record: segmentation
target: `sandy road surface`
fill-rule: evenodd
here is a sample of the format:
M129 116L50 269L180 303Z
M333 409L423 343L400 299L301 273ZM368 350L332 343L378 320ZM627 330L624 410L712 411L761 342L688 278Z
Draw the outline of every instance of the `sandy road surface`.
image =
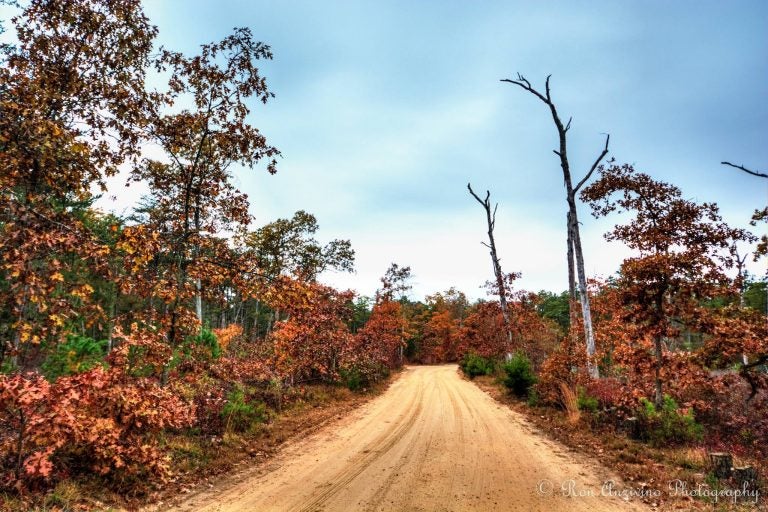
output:
M606 471L567 452L565 448L538 435L519 415L499 404L471 383L461 379L454 365L427 367L408 367L387 392L339 422L290 446L260 473L189 498L176 510L233 511L491 511L583 511L640 510L614 497L601 496L602 483L610 477ZM576 493L594 496L564 497L561 484L571 479Z

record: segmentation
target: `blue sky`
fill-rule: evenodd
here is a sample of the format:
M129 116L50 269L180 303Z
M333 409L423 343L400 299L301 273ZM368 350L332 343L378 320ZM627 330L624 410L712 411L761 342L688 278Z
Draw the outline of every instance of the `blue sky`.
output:
M193 53L198 44L223 37L233 26L247 26L274 50L275 59L262 67L277 98L267 105L254 107L253 121L284 154L277 176L260 171L237 172L239 183L252 199L252 210L258 224L304 209L318 216L321 238L350 238L357 252L357 274L324 276L330 283L372 294L384 269L393 261L413 267L415 298L456 285L472 298L485 295L479 287L491 274L490 258L480 242L485 237L484 214L465 189L468 180L478 189L490 189L499 206L497 235L503 268L522 272L521 288L565 290L564 189L554 149L557 136L543 103L499 80L521 72L538 86L552 73L552 88L562 115L572 115L571 156L576 175L584 172L599 151L605 131L612 134L611 154L619 161L635 163L639 169L680 186L688 198L719 203L728 222L745 226L753 209L768 202L768 183L719 165L720 160L733 160L763 169L768 167L768 89L768 2L469 2L447 1L420 2L166 1L146 2L147 14L159 26L162 43ZM627 251L602 239L612 219L597 221L581 208L587 273L606 276L614 272Z
M237 170L235 179L250 197L257 225L304 209L318 216L321 239L350 238L357 253L357 274L323 276L330 283L372 294L390 261L412 266L415 298L456 285L472 298L485 295L479 287L491 274L490 258L481 243L485 236L484 213L465 191L468 180L481 191L489 188L499 205L497 236L504 270L522 272L521 288L565 290L564 191L555 148L557 135L543 103L499 79L522 73L538 87L552 73L552 91L563 117L574 116L569 143L574 174L582 175L601 148L604 133L611 133L611 155L657 178L677 184L690 199L718 202L728 222L745 227L753 210L768 201L768 182L719 165L722 159L765 170L768 166L768 1L570 1L564 2L348 1L146 1L146 13L159 26L161 43L192 54L199 44L221 38L236 26L247 26L274 51L275 59L262 67L276 98L265 106L254 105L252 120L283 153L277 176L260 170ZM628 252L601 239L616 219L594 220L584 205L580 208L587 274L609 276ZM123 204L131 200L115 186Z

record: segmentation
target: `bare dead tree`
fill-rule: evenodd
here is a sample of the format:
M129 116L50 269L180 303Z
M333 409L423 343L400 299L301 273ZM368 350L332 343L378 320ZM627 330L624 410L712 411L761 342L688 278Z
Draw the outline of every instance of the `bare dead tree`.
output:
M568 204L567 229L569 290L573 301L577 297L574 282L574 275L578 284L578 297L580 302L586 343L587 361L587 367L591 378L599 378L599 370L593 360L595 352L595 345L589 298L587 292L583 255L576 204L576 195L580 188L586 183L608 153L610 135L606 135L604 148L595 160L587 173L574 187L567 152L567 133L571 126L572 117L564 124L561 119L551 96L550 85L550 75L546 77L544 94L536 90L524 76L518 74L516 79L504 79L500 81L513 84L532 94L544 103L549 109L559 135L559 148L553 151L559 158L562 170L566 192L566 199ZM572 310L571 318L575 317Z
M469 182L467 186L470 193L480 205L485 209L488 229L489 243L480 242L490 250L494 273L498 290L500 305L507 335L507 355L511 352L512 337L511 322L507 305L505 283L495 243L494 232L498 203L491 209L490 192L486 191L485 199L481 199L473 190Z
M768 178L768 174L759 171L755 171L748 168L742 165L738 165L725 161L720 164L729 166L743 171L747 173L757 177Z

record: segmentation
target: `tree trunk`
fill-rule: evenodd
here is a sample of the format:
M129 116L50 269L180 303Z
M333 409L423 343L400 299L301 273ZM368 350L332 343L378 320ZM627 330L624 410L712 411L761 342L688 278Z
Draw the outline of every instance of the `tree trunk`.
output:
M717 453L710 453L709 458L712 471L716 478L721 479L729 478L731 475L733 463L733 457L728 453L715 452Z
M112 294L109 307L109 314L107 326L107 353L111 352L113 348L113 341L114 321L116 314L116 304L117 296L116 298L117 290Z
M473 191L470 184L467 185L470 194L485 208L488 230L489 244L483 244L489 248L495 277L499 295L499 301L502 315L505 326L507 337L506 355L508 360L511 358L512 342L512 337L511 320L509 316L509 311L506 298L506 291L504 281L504 277L498 256L493 232L495 227L495 216L498 203L491 212L490 199L490 193L488 190L484 200L481 200Z
M654 336L654 351L656 360L655 369L655 404L657 408L661 408L663 405L663 393L661 375L661 371L663 363L662 340L661 334Z
M201 281L198 277L195 281L196 292L195 301L195 307L196 315L201 324L203 323L202 303L201 288Z
M259 336L259 327L260 305L260 300L257 299L255 305L253 329L254 329L254 338L258 338Z
M591 310L586 283L583 254L581 244L576 211L574 201L571 216L572 236L574 243L574 249L576 261L576 267L579 297L581 305L586 345L587 361L587 366L588 372L591 378L595 379L599 378L599 370L594 359L596 349L592 324L591 314Z
M589 300L587 292L583 254L580 237L576 205L576 194L581 187L590 177L608 152L609 136L606 136L605 146L584 177L574 187L572 180L569 162L567 154L567 132L570 128L571 119L564 125L560 118L556 107L552 100L550 90L549 75L546 80L544 94L533 88L528 80L518 74L518 80L503 79L502 81L517 85L535 96L548 106L559 136L559 149L553 152L559 156L566 192L566 198L568 205L567 225L569 242L568 246L569 268L569 291L572 297L575 295L573 291L572 250L575 257L576 276L578 281L579 300L581 304L582 318L586 345L587 367L589 374L592 378L599 378L599 370L593 359L595 352L595 345Z
M757 487L758 474L756 468L751 466L745 466L741 467L733 467L732 475L738 489L748 489L755 490Z
M569 296L572 301L577 300L575 272L574 267L574 247L570 229L571 223L570 210L567 214L567 226L570 226L567 230L567 250L568 272L568 286Z

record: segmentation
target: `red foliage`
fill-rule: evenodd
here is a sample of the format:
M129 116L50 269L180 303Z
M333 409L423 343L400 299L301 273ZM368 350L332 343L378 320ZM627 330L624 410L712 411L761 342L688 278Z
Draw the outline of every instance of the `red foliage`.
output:
M80 374L61 378L50 384L37 374L0 376L0 433L0 451L3 455L2 464L8 471L3 486L19 485L39 478L47 479L82 470L93 471L116 478L151 474L159 478L167 473L167 458L157 443L157 435L165 429L190 426L194 418L194 409L178 397L171 389L161 387L155 378L131 376L131 366L126 364L129 351L141 343L122 345L109 360L113 364L107 369L98 367Z
M289 316L288 320L279 322L271 337L273 345L273 362L275 370L278 374L293 381L317 378L332 380L336 379L344 357L350 350L352 337L345 323L351 313L350 305L353 296L352 292L340 292L330 287L314 283L307 283L286 280L283 286L277 302Z
M458 322L448 310L445 310L434 313L424 326L421 349L421 360L428 364L443 362L453 362L457 360L457 345L459 342L459 333Z
M468 353L474 353L483 357L490 358L502 357L505 353L507 340L504 322L498 302L485 302L477 305L474 310L464 321L460 334L460 342L457 349L458 356L462 357Z
M373 307L371 315L365 325L356 334L354 338L353 350L348 355L347 364L364 372L369 379L376 380L383 368L395 368L401 363L400 354L404 344L404 336L405 326L400 302L381 298Z

